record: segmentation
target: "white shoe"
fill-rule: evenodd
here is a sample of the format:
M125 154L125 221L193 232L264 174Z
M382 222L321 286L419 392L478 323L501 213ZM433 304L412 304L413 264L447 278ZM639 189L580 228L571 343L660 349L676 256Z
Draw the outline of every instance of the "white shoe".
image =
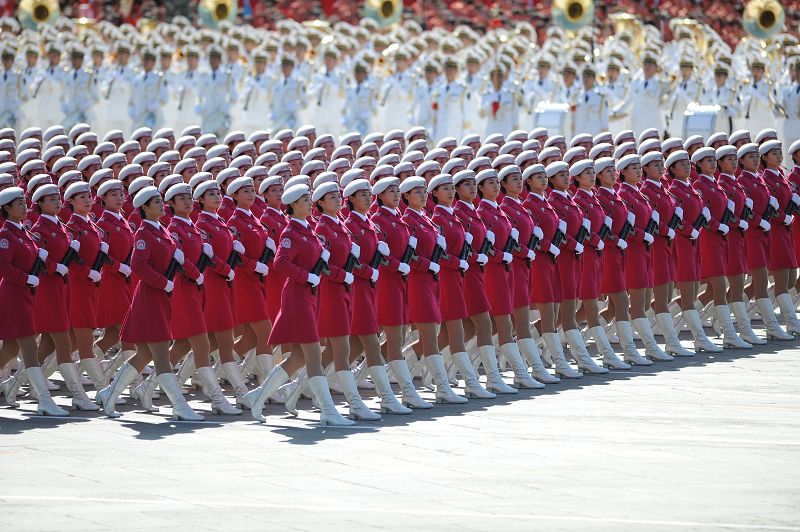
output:
M236 399L236 404L249 410L252 406L248 398L248 389L244 381L239 365L235 362L228 362L221 365L228 381L232 385Z
M155 378L155 374L151 372L142 382L131 391L131 397L141 405L144 410L153 413L159 412L159 407L155 406L153 403L154 392L158 385Z
M585 374L607 374L609 370L595 363L589 354L586 348L581 334L578 329L570 329L565 332L572 357L576 362L581 372Z
M259 382L263 381L275 365L275 359L274 355L270 354L260 354L255 356L255 367L254 369L257 376L258 376Z
M266 420L262 412L265 400L282 385L288 381L289 377L281 366L275 366L264 381L260 386L248 392L244 397L244 401L251 405L250 407L252 418L265 424Z
M238 415L242 414L242 410L229 403L222 390L212 368L207 366L196 369L202 384L203 393L211 400L213 414L234 415Z
M535 340L531 338L518 339L517 344L523 357L530 367L533 378L537 381L544 384L554 384L560 382L559 378L549 373L546 369L543 363Z
M542 336L555 362L555 372L559 377L569 379L575 379L582 378L583 374L579 371L574 370L567 362L558 333L551 332L547 333L543 333Z
M695 351L722 352L723 348L715 344L706 336L697 310L692 309L683 311L685 320L695 340Z
M723 334L723 346L726 347L744 349L752 349L753 345L741 339L734 328L731 317L730 308L726 305L716 305L714 308L715 317L721 326Z
M633 330L630 321L616 321L617 330L620 340L620 344L623 349L623 360L630 365L643 366L649 366L654 363L641 355L637 348L633 338Z
M391 370L401 388L401 401L403 405L412 409L428 409L433 408L431 404L421 398L416 391L407 362L403 359L388 362Z
M478 347L480 357L487 377L486 386L487 390L496 394L517 394L519 390L506 384L499 371L495 348L492 344Z
M120 417L121 414L115 411L114 407L119 394L139 376L139 371L134 367L126 362L119 369L110 385L97 392L95 398L95 402L101 406L104 413L110 417Z
M183 387L186 382L197 372L197 369L193 354L191 351L185 358L176 375L176 379L178 382L179 386Z
M791 295L788 293L779 294L775 299L780 309L787 332L793 334L800 334L800 320L797 319L794 304Z
M65 382L66 387L72 395L72 405L74 409L86 411L99 411L100 407L90 400L79 380L77 366L72 362L59 364L59 370Z
M457 395L450 387L445 368L442 355L438 354L430 355L424 357L426 366L428 370L433 376L434 381L436 385L436 390L435 395L437 403L462 404L468 402L468 398Z
M320 423L324 425L337 426L350 426L355 425L355 422L342 416L336 409L331 396L327 381L324 376L316 376L308 379L309 386L320 407L321 412L320 417Z
M482 387L473 367L466 352L459 352L452 355L453 363L464 378L465 382L465 394L467 398L488 399L494 399L496 395Z
M161 388L168 397L173 406L172 419L176 421L204 421L204 417L193 410L186 401L177 382L175 375L171 372L167 372L156 376L155 379Z
M687 349L681 344L674 326L674 319L670 312L656 314L656 319L659 328L665 340L665 351L670 354L676 357L691 357L696 356L694 352Z
M80 364L80 369L86 373L91 381L96 391L98 391L106 387L109 383L101 367L98 359L92 356L91 358L81 359Z
M632 323L633 326L642 340L645 346L645 356L650 359L656 361L671 361L675 359L660 348L655 340L650 323L649 319L645 317L646 318L635 318Z
M120 349L105 365L101 364L106 380L110 381L121 366L124 363L137 353L135 350L122 350Z
M305 366L299 371L294 379L279 388L273 395L277 394L281 394L285 397L284 406L288 413L296 418L299 414L297 408L297 404L301 397L310 393L307 386L307 372ZM268 397L266 402L271 401Z
M770 299L768 298L761 298L756 300L756 305L759 313L766 328L766 335L768 339L771 339L785 341L793 340L794 336L786 332L779 324Z
M739 337L746 342L755 345L762 345L767 343L766 340L756 335L752 328L747 310L747 306L745 302L738 301L730 303L730 307L736 319L737 325L739 332Z
M5 403L9 406L13 408L19 407L19 403L15 400L20 387L28 382L26 371L24 367L20 366L13 376L0 383L0 395L5 396Z
M374 421L379 421L381 418L380 414L372 411L364 403L359 393L353 373L349 370L337 371L338 379L343 388L345 397L349 405L349 418L353 420Z
M590 329L591 336L594 340L599 353L602 357L602 363L605 368L616 370L628 370L632 367L619 358L616 354L608 339L603 326L599 325Z
M532 378L528 371L526 363L523 360L519 348L515 342L511 342L501 346L500 350L504 357L511 365L514 376L514 386L523 389L541 389L546 386Z
M325 376L328 384L328 388L331 395L336 394L340 395L344 395L344 389L339 381L338 376L334 367L332 363L325 372Z
M68 411L59 407L53 400L47 388L46 380L43 375L41 367L37 366L27 368L26 372L30 385L35 391L38 398L38 402L37 411L38 415L43 416L68 417L70 415Z
M386 414L407 415L412 413L412 409L403 406L396 398L390 385L387 372L385 366L381 365L377 365L368 368L371 378L375 385L377 393L380 398L380 403L381 413Z

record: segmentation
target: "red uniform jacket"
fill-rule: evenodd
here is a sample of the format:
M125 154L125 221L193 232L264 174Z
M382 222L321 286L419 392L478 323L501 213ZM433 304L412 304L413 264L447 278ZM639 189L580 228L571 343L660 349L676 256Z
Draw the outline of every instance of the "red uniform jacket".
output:
M27 280L37 257L38 248L32 236L23 228L9 221L5 221L0 231L0 301L4 302L5 310L3 318L0 322L0 340L8 340L30 336L35 333L34 316L34 295L27 284Z
M168 229L173 240L184 255L185 261L183 267L184 273L177 275L174 281L175 285L172 298L173 306L171 325L173 336L177 339L183 339L207 332L204 316L197 310L203 308L205 299L205 290L195 282L199 277L200 273L196 266L200 258L203 246L203 238L199 231L190 220L178 217L173 217Z
M69 249L69 245L71 240L64 226L58 219L54 219L48 216L40 216L32 228L31 233L38 246L48 251L48 256L45 262L46 268L39 276L40 282L38 287L34 305L34 310L36 329L37 333L61 332L69 329L69 287L67 283L67 279L56 272L56 265L62 260Z

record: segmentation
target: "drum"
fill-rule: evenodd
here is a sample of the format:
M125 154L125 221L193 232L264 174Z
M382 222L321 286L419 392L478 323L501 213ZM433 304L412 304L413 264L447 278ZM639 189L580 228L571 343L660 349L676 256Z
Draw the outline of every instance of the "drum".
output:
M566 131L568 114L570 109L569 105L565 103L558 103L542 102L536 105L534 113L534 127L543 127L547 129L549 136L560 135L570 136L569 132Z
M717 117L721 110L720 106L716 104L708 105L701 105L693 102L688 105L684 114L683 135L684 139L694 135L701 135L705 140L716 131Z

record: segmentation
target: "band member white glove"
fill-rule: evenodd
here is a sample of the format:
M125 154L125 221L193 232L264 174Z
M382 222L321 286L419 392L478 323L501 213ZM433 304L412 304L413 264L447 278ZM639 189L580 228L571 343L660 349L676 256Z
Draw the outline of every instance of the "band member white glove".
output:
M749 224L747 221L743 220L740 219L738 223L739 228L743 230L747 230L749 228Z
M237 240L233 240L233 250L241 254L245 252L245 249L241 242Z
M558 257L560 254L560 248L552 244L549 247L549 253L554 257Z
M174 289L174 285L173 281L167 281L166 288L165 286L164 291L168 293L172 293L173 289Z
M408 246L412 247L411 248L416 250L417 242L417 241L416 237L412 236L410 236L409 239Z
M100 245L100 251L101 251L106 254L108 253L109 247L108 243L104 242L101 242Z
M627 215L627 222L632 226L634 226L636 221L636 217L635 213L629 211Z
M675 213L682 222L683 219L683 211L682 207L678 206L677 206L674 211Z
M379 273L380 273L378 269L373 269L371 277L371 279L370 279L372 283L376 283L379 277Z
M80 241L76 240L72 240L69 245L74 251L79 252L80 250L81 244L80 246Z
M515 241L518 241L519 237L519 232L517 228L512 228L510 234L511 238Z
M558 224L558 228L562 233L566 233L567 227L566 221L564 220L559 220Z
M277 253L277 250L276 245L274 241L271 237L267 237L265 244L266 244L266 247L275 253Z
M613 222L611 218L612 217L606 216L604 218L604 225L611 229Z
M128 265L121 263L119 265L119 273L125 276L126 277L130 277L131 273L131 269Z
M654 238L653 235L650 234L645 232L643 236L643 240L648 244L652 244L654 242Z
M68 273L68 267L60 263L56 263L56 272L63 277L65 277Z
M96 283L101 281L101 273L95 270L90 270L88 277L91 281Z
M793 193L792 196L792 200L795 204L800 205L800 195Z
M727 202L727 209L732 212L736 211L735 210L735 202L732 200L728 199Z
M534 250L530 249L528 249L526 258L531 261L535 259L535 254Z
M583 244L579 243L576 243L575 249L575 253L578 254L582 254L584 250L584 248Z
M489 230L486 234L486 240L488 240L493 246L495 243L495 235L493 231Z
M481 266L485 266L488 262L488 256L485 254L478 254L476 257L476 262Z
M433 273L439 273L440 269L440 268L439 264L432 262L429 265L428 269Z
M235 272L232 268L226 279L228 282L232 282L235 278Z
M469 246L470 245L471 245L473 241L474 238L472 234L468 232L466 232L465 235L465 240Z
M36 288L39 284L39 280L38 276L28 275L27 280L27 284L31 287Z
M469 266L468 262L464 260L460 260L459 267L462 271L466 272L469 268Z
M199 277L194 281L197 286L199 286L203 285L204 281L204 274L202 273L200 273Z
M507 264L509 264L512 262L513 258L512 254L504 251L502 261Z
M673 228L668 228L667 238L670 240L672 240L674 239L676 234Z
M598 251L602 251L604 248L604 242L601 240L600 240L597 245L596 248Z
M754 208L753 207L753 201L752 199L748 197L749 198L745 198L745 205L750 209Z
M658 211L654 210L653 210L651 214L651 219L657 223L661 222L660 221L660 215Z
M351 247L350 252L356 259L360 258L360 246L354 243L351 243Z
M307 278L307 282L313 286L315 287L315 286L319 285L320 281L320 277L319 276L312 273L309 273Z
M390 249L387 243L382 241L379 241L377 247L378 252L385 256L389 256L390 254Z
M771 224L767 221L763 219L762 218L759 222L759 226L764 232L768 232L771 228Z
M794 217L793 215L786 215L783 221L784 225L786 225L788 226L792 224Z
M616 243L617 247L623 250L627 249L628 246L626 241L622 239L618 239Z
M533 229L532 234L541 241L544 237L543 232L541 228L537 226L536 225Z
M267 275L268 271L269 271L268 266L264 263L260 262L256 262L254 268L255 273L262 275Z
M587 218L583 218L581 224L582 222L582 226L587 230L591 230L591 220L590 220Z
M707 221L710 221L711 219L711 215L709 210L707 207L703 207L701 213Z
M47 258L49 254L47 250L42 248L41 247L38 251L38 256L42 261L46 261Z
M214 253L213 248L210 244L206 243L205 242L202 246L202 252L210 258L214 258Z
M320 258L324 261L322 262L328 262L328 261L330 257L330 252L326 249L323 248Z
M440 234L438 234L436 238L436 242L438 246L439 246L444 250L446 251L447 243L446 245L446 240L444 236Z
M173 258L181 265L183 265L185 261L184 255L181 249L176 249L173 254Z
M774 196L770 196L769 203L773 208L773 209L778 210L780 207L778 200Z
M354 277L352 273L348 272L346 272L345 275L344 283L347 285L351 285L353 283L354 279Z
M408 264L400 262L398 266L398 272L404 275L408 275L410 272L410 267Z
M699 236L699 231L696 229L692 229L692 231L690 235L690 239L692 240L696 240Z

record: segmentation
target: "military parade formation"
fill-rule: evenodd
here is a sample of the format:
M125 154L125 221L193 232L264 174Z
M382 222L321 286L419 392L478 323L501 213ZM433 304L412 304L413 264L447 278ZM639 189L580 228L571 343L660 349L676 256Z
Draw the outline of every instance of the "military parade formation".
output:
M5 310L0 325L0 394L11 408L26 396L42 415L69 416L55 401L61 387L49 378L59 371L73 409L119 417L116 406L128 402L155 413L161 391L170 402L174 420L203 421L185 400L185 384L198 386L214 414L249 415L263 423L266 402L280 403L295 416L300 398L310 396L323 424L341 426L434 407L419 392L430 390L436 403L457 404L557 385L562 381L735 349L755 349L771 340L791 342L799 334L797 276L800 253L800 45L788 32L756 35L731 48L709 27L685 18L670 23L673 39L665 43L658 28L618 15L614 35L601 39L592 25L549 28L541 45L530 23L480 33L468 27L424 30L411 20L386 29L367 17L358 25L280 21L274 31L222 22L214 29L193 27L186 18L150 25L84 24L65 18L24 30L16 19L1 18L0 159L0 295ZM380 414L363 402L364 391L378 395ZM349 415L339 413L332 394L343 394ZM693 336L689 348L678 337L685 329ZM761 321L765 335L755 333L752 321Z

